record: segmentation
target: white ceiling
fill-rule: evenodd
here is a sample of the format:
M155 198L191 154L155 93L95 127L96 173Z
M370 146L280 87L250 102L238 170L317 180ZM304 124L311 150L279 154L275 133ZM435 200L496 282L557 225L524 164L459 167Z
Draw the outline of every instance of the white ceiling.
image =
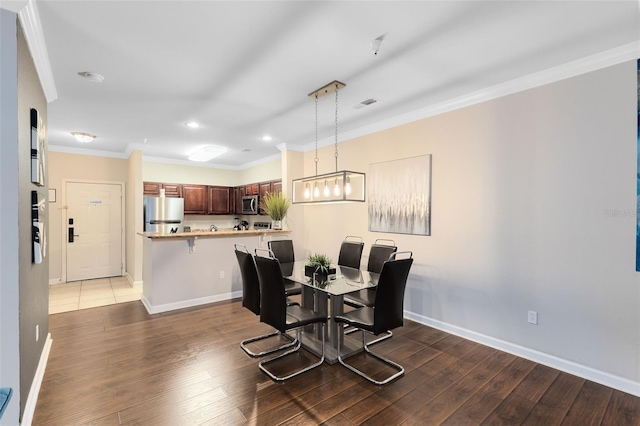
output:
M339 93L339 134L350 133L487 88L640 40L639 1L405 1L251 1L37 1L37 5L58 97L48 108L48 141L51 150L89 149L124 157L128 147L142 145L144 158L186 161L187 155L205 144L226 146L229 152L209 162L209 166L239 168L279 155L278 144L285 143L288 149L307 150L314 146L314 101L306 95L335 79L347 84ZM333 141L335 98L327 95L319 100L319 137L323 143ZM69 134L74 130L98 135L92 144L80 144ZM77 75L84 70L102 74L105 80L97 85ZM370 42L385 34L378 56L373 55ZM352 107L370 97L380 102L360 110ZM195 130L183 125L192 119L203 125ZM265 133L274 137L270 143L260 140Z

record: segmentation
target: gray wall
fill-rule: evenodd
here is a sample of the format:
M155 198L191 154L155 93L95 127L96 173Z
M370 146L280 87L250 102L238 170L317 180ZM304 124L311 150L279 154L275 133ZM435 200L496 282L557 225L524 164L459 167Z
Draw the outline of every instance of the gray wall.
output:
M47 197L47 181L43 188L31 183L31 173L30 108L38 109L45 127L47 122L47 102L20 26L18 33L18 189L18 220L19 240L18 244L19 262L19 310L20 386L21 390L20 407L23 413L28 394L36 371L48 332L48 284L49 256L46 256L41 264L32 264L32 250L31 191L35 190ZM39 339L36 343L36 325L39 325ZM48 204L45 211L45 218L48 217Z
M14 395L3 416L2 424L18 424L20 394L21 396L19 369L20 363L18 342L19 330L18 249L18 193L18 152L17 83L17 15L0 8L0 189L0 266L0 387L11 387L14 391Z

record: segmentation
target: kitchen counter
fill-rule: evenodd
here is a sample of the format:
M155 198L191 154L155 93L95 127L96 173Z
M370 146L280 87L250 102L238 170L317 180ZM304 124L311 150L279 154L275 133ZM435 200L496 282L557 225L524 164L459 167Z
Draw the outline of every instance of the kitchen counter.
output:
M178 239L200 237L227 237L231 236L235 237L244 236L252 236L270 234L290 233L290 230L278 230L268 229L250 230L238 231L231 229L220 229L216 231L211 231L202 229L204 230L192 230L191 232L173 233L174 234L166 233L159 233L141 232L137 234L147 238L156 239L163 239L165 238Z
M292 232L288 230L275 230L265 229L238 231L230 229L221 229L213 231L199 229L191 232L170 234L139 232L143 239L143 294L141 300L148 312L153 314L242 297L242 280L234 249L235 244L241 244L253 253L256 248L266 248L268 239Z

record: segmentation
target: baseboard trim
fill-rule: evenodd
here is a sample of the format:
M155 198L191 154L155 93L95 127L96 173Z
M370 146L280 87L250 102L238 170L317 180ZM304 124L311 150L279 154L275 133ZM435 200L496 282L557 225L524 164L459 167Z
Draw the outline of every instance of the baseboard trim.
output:
M21 426L31 426L37 402L39 391L42 383L46 368L52 343L51 333L48 333L41 355L36 372L29 391L21 423Z
M640 396L640 382L636 382L598 370L564 359L489 336L411 312L405 311L404 316L408 319L464 338L547 366L621 391L636 396Z
M62 283L62 278L56 278L54 279L50 279L49 281L49 285L58 284Z
M143 285L143 281L134 281L133 277L128 273L125 273L125 276L133 288L141 288Z
M186 308L222 301L229 300L236 298L242 297L242 291L236 291L234 292L211 296L166 304L160 305L151 305L144 295L141 297L141 301L145 307L149 314L154 314Z

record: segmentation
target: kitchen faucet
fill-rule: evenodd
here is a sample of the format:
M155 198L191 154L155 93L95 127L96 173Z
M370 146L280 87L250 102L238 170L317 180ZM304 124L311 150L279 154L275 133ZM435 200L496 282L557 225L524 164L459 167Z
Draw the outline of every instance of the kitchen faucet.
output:
M219 229L214 225L212 224L210 227L210 231L216 231Z

